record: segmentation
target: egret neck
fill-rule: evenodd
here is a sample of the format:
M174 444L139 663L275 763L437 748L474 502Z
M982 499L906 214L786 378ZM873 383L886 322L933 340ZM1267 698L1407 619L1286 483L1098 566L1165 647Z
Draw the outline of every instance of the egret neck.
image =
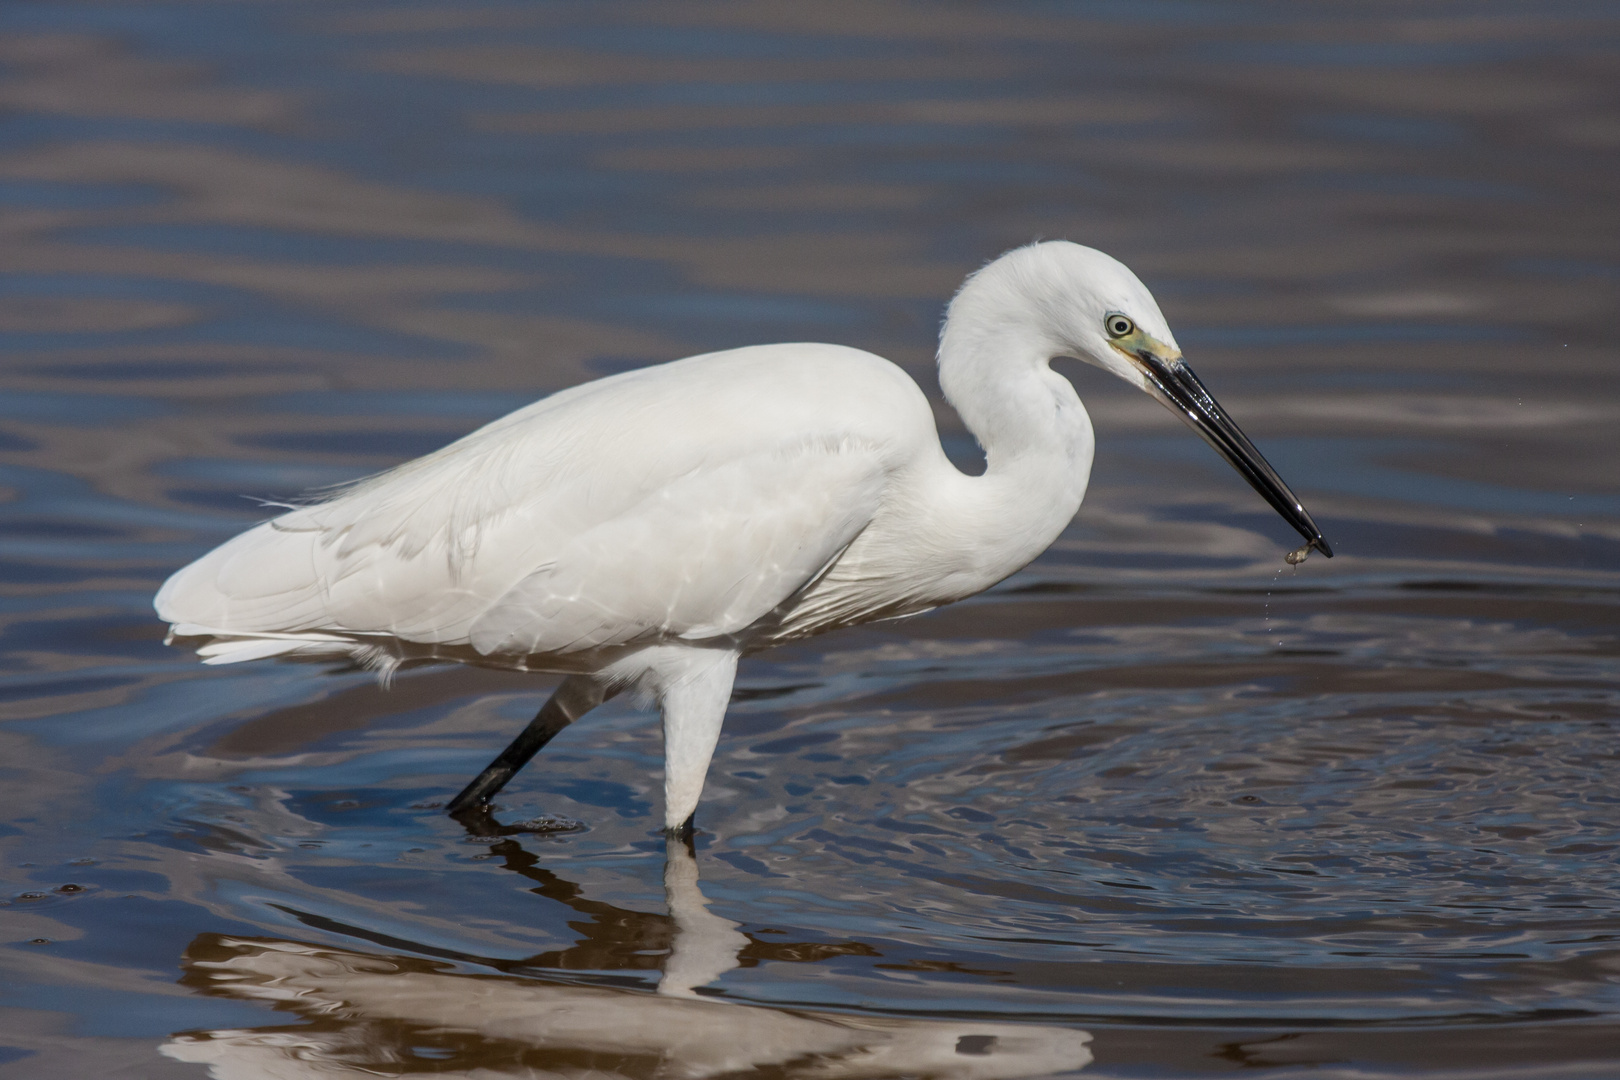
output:
M1066 351L1033 310L1016 319L1004 310L986 320L974 296L976 276L953 301L942 337L938 360L939 379L944 395L986 454L985 473L971 478L951 469L932 513L940 547L970 556L970 566L948 583L951 599L976 593L1028 564L1058 536L1076 514L1086 490L1094 454L1093 423L1069 380L1051 369L1050 360Z

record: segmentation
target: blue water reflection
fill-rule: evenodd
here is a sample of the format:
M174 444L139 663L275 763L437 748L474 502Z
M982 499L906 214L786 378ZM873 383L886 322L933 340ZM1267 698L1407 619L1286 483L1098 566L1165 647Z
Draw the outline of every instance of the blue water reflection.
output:
M384 1074L835 1077L1201 1076L1243 1067L1350 1075L1612 1076L1616 1066L1620 678L1620 423L1609 70L1620 27L1600 3L1403 6L1137 2L888 6L250 3L7 4L0 37L0 345L0 1076L351 1076ZM1340 555L1285 567L1286 530L1202 444L1149 401L1071 364L1100 436L1084 511L1048 555L986 596L935 614L805 642L745 663L691 853L654 834L662 746L651 719L620 699L570 729L504 794L501 820L529 831L468 833L440 806L532 712L548 680L460 668L409 669L385 692L364 672L265 663L214 669L165 644L149 598L167 574L282 503L369 474L577 381L695 352L769 340L833 340L889 355L928 388L937 318L964 273L1032 236L1067 236L1118 253L1152 286L1195 367L1315 512ZM983 459L943 408L945 448L969 472Z

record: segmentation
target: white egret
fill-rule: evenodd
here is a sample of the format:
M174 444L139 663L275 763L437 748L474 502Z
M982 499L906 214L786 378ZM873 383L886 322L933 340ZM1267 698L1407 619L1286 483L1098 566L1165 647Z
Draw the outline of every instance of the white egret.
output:
M1042 242L1010 251L969 277L950 304L937 355L940 387L987 455L983 475L964 475L945 458L926 395L899 367L871 353L829 344L775 344L707 354L619 374L562 391L495 421L440 450L252 528L170 577L154 601L175 636L207 638L197 652L215 665L268 657L347 658L387 673L404 662L438 659L567 676L527 729L450 804L451 813L480 809L560 729L619 690L631 687L658 702L665 732L665 827L689 830L742 654L856 623L908 616L979 593L1025 566L1053 542L1079 509L1093 461L1093 425L1070 382L1050 368L1051 359L1069 356L1105 369L1159 399L1209 442L1316 550L1332 552L1299 501L1188 368L1152 295L1130 270L1104 253L1068 242Z

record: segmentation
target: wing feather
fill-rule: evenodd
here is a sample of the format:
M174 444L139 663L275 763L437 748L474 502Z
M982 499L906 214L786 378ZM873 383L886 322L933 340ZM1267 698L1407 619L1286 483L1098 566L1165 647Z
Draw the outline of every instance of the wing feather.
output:
M574 650L668 635L696 638L734 634L762 617L823 571L879 511L885 485L910 449L895 437L897 415L911 415L932 436L932 418L916 386L888 362L854 350L807 345L738 350L636 371L567 390L494 422L445 448L249 530L172 576L157 596L158 612L170 622L222 635L287 634L391 635L412 642L531 653Z
M553 561L519 581L471 626L470 642L479 653L560 653L645 639L675 637L697 640L737 634L755 623L812 580L853 540L879 510L885 476L880 457L869 448L851 445L832 452L822 446L756 456L679 478L621 514L577 536Z

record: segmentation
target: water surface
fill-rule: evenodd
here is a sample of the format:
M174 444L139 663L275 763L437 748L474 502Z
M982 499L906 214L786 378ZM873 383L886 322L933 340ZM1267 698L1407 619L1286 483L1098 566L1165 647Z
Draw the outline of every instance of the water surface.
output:
M1603 3L748 3L11 3L0 14L0 631L0 1076L369 1076L884 1077L1187 1076L1613 1076L1620 1064L1620 336L1617 332L1620 19ZM1069 365L1100 432L1092 489L1075 524L1038 563L982 598L925 617L835 634L746 661L689 854L658 837L660 745L655 721L619 700L569 730L502 796L503 818L570 828L472 837L439 808L537 708L546 679L446 667L404 673L387 693L362 673L271 663L212 669L165 645L149 599L166 574L267 514L262 504L388 467L564 385L699 351L770 340L838 341L889 355L925 384L941 305L967 271L1034 236L1071 238L1118 254L1149 283L1199 373L1305 500L1339 555L1286 568L1287 528L1172 415L1101 373ZM972 442L942 405L948 449L971 469Z

